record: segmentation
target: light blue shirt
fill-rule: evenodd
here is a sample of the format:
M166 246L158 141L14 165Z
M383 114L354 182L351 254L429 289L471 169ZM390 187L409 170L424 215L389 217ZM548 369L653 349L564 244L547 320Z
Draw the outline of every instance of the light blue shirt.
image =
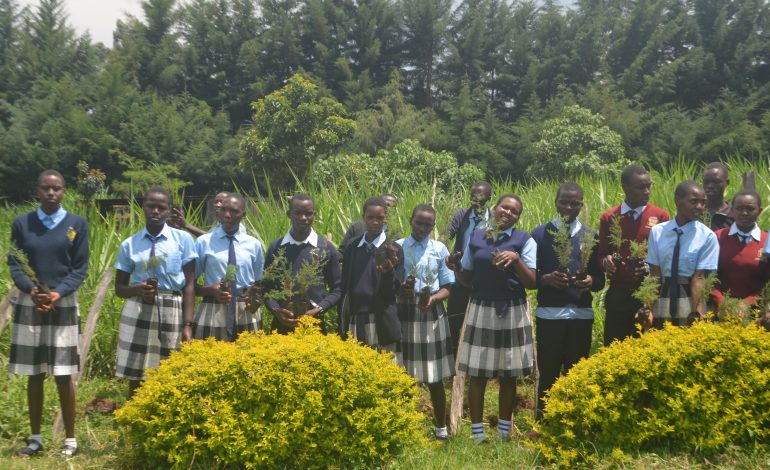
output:
M737 224L733 222L728 232L728 236L747 236L757 241L761 241L761 231L756 222L750 232L746 233L743 232L738 229Z
M428 271L433 273L434 279L429 286L431 293L435 293L442 287L447 287L455 282L454 272L446 266L445 260L449 253L445 245L440 242L427 237L420 241L416 240L410 234L409 238L397 240L397 243L403 247L404 255L404 268L407 275L412 274L416 277L415 291L421 290L426 284L425 278Z
M525 243L520 254L521 261L530 269L536 269L537 249L537 243L531 236ZM473 259L469 249L464 251L461 261L461 264L464 270L472 271L474 267ZM513 231L513 227L509 227L509 228L501 232L498 238L504 234L506 234L510 237Z
M212 232L200 236L195 243L198 260L196 264L196 278L203 274L205 286L219 283L226 274L229 255L229 238L221 226L217 226ZM234 244L236 259L236 285L238 289L245 288L262 278L264 263L264 256L262 247L257 239L239 230L235 235Z
M691 277L696 270L716 270L718 265L719 251L719 246L715 233L699 221L691 221L683 226L679 227L675 219L655 225L651 230L648 240L648 251L647 262L660 268L662 277L670 277L674 247L677 239L676 228L680 228L683 232L680 241L680 251L678 273L679 277Z
M179 291L185 286L185 278L182 268L190 262L196 260L198 256L195 249L195 243L191 235L186 232L165 225L158 236L155 252L156 257L163 257L164 262L151 273L147 272L145 263L149 260L152 244L149 233L145 226L136 234L123 241L121 244L115 264L115 268L131 274L130 283L135 284L143 282L150 277L157 277L159 282L158 287L165 290Z
M467 251L468 245L472 232L477 229L485 229L487 226L487 222L491 216L491 211L487 208L482 219L478 219L475 213L471 207L470 212L470 216L469 218L470 222L463 235L463 242L462 246L463 252Z
M36 213L38 217L45 227L50 230L54 228L66 217L67 211L60 206L58 210L54 213L50 215L46 214L40 207L37 208Z
M366 245L372 245L376 248L379 248L385 241L387 237L385 230L383 230L378 237L373 240L371 244L366 241L366 235L363 236L357 246L360 247Z

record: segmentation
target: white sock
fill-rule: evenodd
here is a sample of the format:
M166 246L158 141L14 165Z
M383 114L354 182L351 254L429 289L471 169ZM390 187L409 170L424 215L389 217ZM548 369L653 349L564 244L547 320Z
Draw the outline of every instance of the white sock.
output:
M447 427L445 427L437 428L439 427L435 428L435 433L436 437L443 438L447 438L448 434Z
M34 435L30 435L29 440L28 446L33 445L31 441L35 441L41 448L43 443L43 439L41 434L32 434Z
M69 446L74 448L78 448L76 438L65 438L64 443L65 446Z

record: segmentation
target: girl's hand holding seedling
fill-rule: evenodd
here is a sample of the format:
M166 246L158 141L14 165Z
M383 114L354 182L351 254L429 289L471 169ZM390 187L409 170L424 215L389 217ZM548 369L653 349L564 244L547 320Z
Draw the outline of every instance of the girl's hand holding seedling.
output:
M615 274L617 268L615 263L613 259L613 255L611 254L606 256L602 260L602 266L607 275L611 277L611 276Z
M141 290L139 293L144 301L150 302L154 302L155 298L157 294L157 285L151 283L146 282L137 285Z
M649 273L649 265L646 263L641 263L635 267L634 272L633 274L636 279L641 279L648 275Z
M223 283L219 283L212 285L206 287L212 290L210 290L213 295L212 295L218 303L222 304L226 304L230 303L232 297L232 293L228 290L221 289Z
M575 288L582 292L585 292L589 290L591 286L593 281L591 275L586 275L586 277L582 279L573 278L573 284Z
M413 276L408 276L402 284L402 295L407 298L411 299L415 297L415 293L414 289L416 282L416 278Z
M492 260L492 264L499 269L505 270L511 267L520 262L520 258L517 252L511 251L503 251L496 254Z
M278 321L285 327L294 328L298 322L294 315L291 311L284 308L278 307L272 311Z
M433 304L436 300L435 295L430 295L432 296L429 296L426 303L419 305L418 306L420 310L420 311L425 312L429 311L432 307Z
M39 292L37 288L33 287L30 293L32 299L36 306L35 310L41 313L47 313L53 310L56 303L60 299L60 295L58 292L52 291L48 293Z
M559 271L553 271L553 272L545 274L541 277L541 283L554 288L559 289L565 289L569 287L570 279L569 275L563 272Z
M642 328L645 329L652 327L654 317L653 312L651 308L644 308L637 311L635 315L635 319L637 323L641 324Z

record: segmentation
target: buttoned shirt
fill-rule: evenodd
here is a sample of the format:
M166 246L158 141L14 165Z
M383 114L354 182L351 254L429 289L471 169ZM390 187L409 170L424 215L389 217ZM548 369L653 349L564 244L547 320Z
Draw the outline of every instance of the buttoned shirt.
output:
M743 232L738 229L737 224L733 222L728 232L728 236L734 236L739 237L743 241L742 237L747 236L757 241L761 241L761 231L757 224L755 223L753 228L747 233Z
M45 227L50 230L54 228L66 217L67 211L60 206L58 210L52 214L48 215L39 207L35 210L38 217Z
M651 230L648 240L648 251L647 262L660 268L662 277L670 277L673 253L677 238L676 228L680 228L683 232L680 241L680 251L678 271L679 277L691 277L696 270L716 270L718 265L719 251L719 245L715 234L707 227L699 221L691 221L679 227L675 218L667 222L656 225Z
M470 212L469 221L469 225L466 229L463 235L463 239L462 250L463 252L467 251L468 245L472 232L477 229L485 229L487 226L487 222L491 216L491 211L488 209L486 209L482 218L477 217L475 212L472 207L469 211Z
M149 273L146 268L152 248L151 236L145 226L136 234L123 241L121 244L115 264L115 268L131 274L130 280L131 284L140 283L151 277L158 277L158 288L166 290L179 291L185 286L185 278L182 268L190 262L196 260L198 256L195 247L195 243L191 235L186 232L165 225L157 237L155 255L164 261Z
M646 207L646 205L641 206L633 208L628 205L625 201L623 201L620 208L620 215L624 215L631 211L634 211L636 215L633 220L638 220L641 215Z
M229 256L229 246L230 240L227 233L223 230L221 226L217 226L212 232L200 236L195 242L198 259L196 263L196 278L203 274L205 286L218 283L225 277ZM238 289L247 287L256 281L262 278L264 263L263 248L257 239L239 230L234 235L234 246L236 258L236 285Z
M419 291L428 284L431 293L435 293L442 287L448 287L455 282L454 272L446 266L445 259L449 254L448 250L444 244L428 237L418 241L411 235L404 239L397 240L398 244L402 246L404 253L404 268L407 275L412 275L416 278L415 291ZM428 277L432 277L430 284L426 283Z
M521 261L530 269L536 269L537 247L536 241L530 237L525 243L520 254ZM473 258L469 250L465 250L461 260L461 264L464 270L471 271L473 270L474 266ZM513 227L510 227L503 231L498 235L498 239L504 235L511 236L513 232Z
M290 231L285 234L280 244L282 246L289 244L300 245L306 243L314 247L318 248L318 235L312 227L307 238L303 240L299 241L294 239Z

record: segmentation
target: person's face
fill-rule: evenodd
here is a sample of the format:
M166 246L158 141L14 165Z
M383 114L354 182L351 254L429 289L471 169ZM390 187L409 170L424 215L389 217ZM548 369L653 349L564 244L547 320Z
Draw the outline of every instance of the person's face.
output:
M396 198L390 195L387 195L382 197L382 198L390 209L397 205L397 201Z
M234 197L228 197L223 200L219 209L219 214L222 228L227 234L236 233L244 216L245 209L241 200Z
M575 190L561 190L556 199L556 208L560 217L565 218L571 223L573 221L577 218L581 210L583 203L583 196L582 192Z
M690 191L681 198L675 200L677 211L677 217L682 222L686 223L693 220L700 220L704 210L706 201L705 197L705 193L703 189L699 187L693 187Z
M410 222L412 235L416 240L422 240L426 237L429 236L435 225L435 215L429 211L417 211L412 218Z
M482 187L480 188L472 188L470 196L471 201L471 205L475 212L480 212L486 207L489 202L491 198L491 192L487 189Z
M495 220L499 223L502 230L505 230L514 225L520 218L522 208L520 203L516 199L508 197L501 200L494 208L494 214Z
M706 197L710 200L718 200L724 197L724 191L728 184L728 178L724 171L718 168L704 170L703 177L703 186Z
M734 197L732 211L737 227L744 232L748 232L753 228L760 213L761 209L759 202L755 197L748 195Z
M625 196L626 203L631 207L634 208L646 205L648 202L650 197L652 181L649 174L636 174L631 176L627 184L623 184L622 186Z
M47 175L40 180L36 187L36 196L40 203L43 210L48 213L52 213L59 209L64 193L64 181L56 175Z
M227 198L228 195L227 192L221 192L217 194L216 193L214 200L214 205L215 213L218 217L223 201Z
M387 213L385 208L381 206L371 205L366 207L366 209L363 214L363 220L370 238L377 237L382 232L386 219Z
M314 219L315 213L313 201L309 200L292 201L292 203L288 215L292 225L292 233L295 235L305 235L310 233Z
M169 214L170 201L168 199L164 194L153 192L147 195L144 200L142 205L147 227L154 228L162 227Z

